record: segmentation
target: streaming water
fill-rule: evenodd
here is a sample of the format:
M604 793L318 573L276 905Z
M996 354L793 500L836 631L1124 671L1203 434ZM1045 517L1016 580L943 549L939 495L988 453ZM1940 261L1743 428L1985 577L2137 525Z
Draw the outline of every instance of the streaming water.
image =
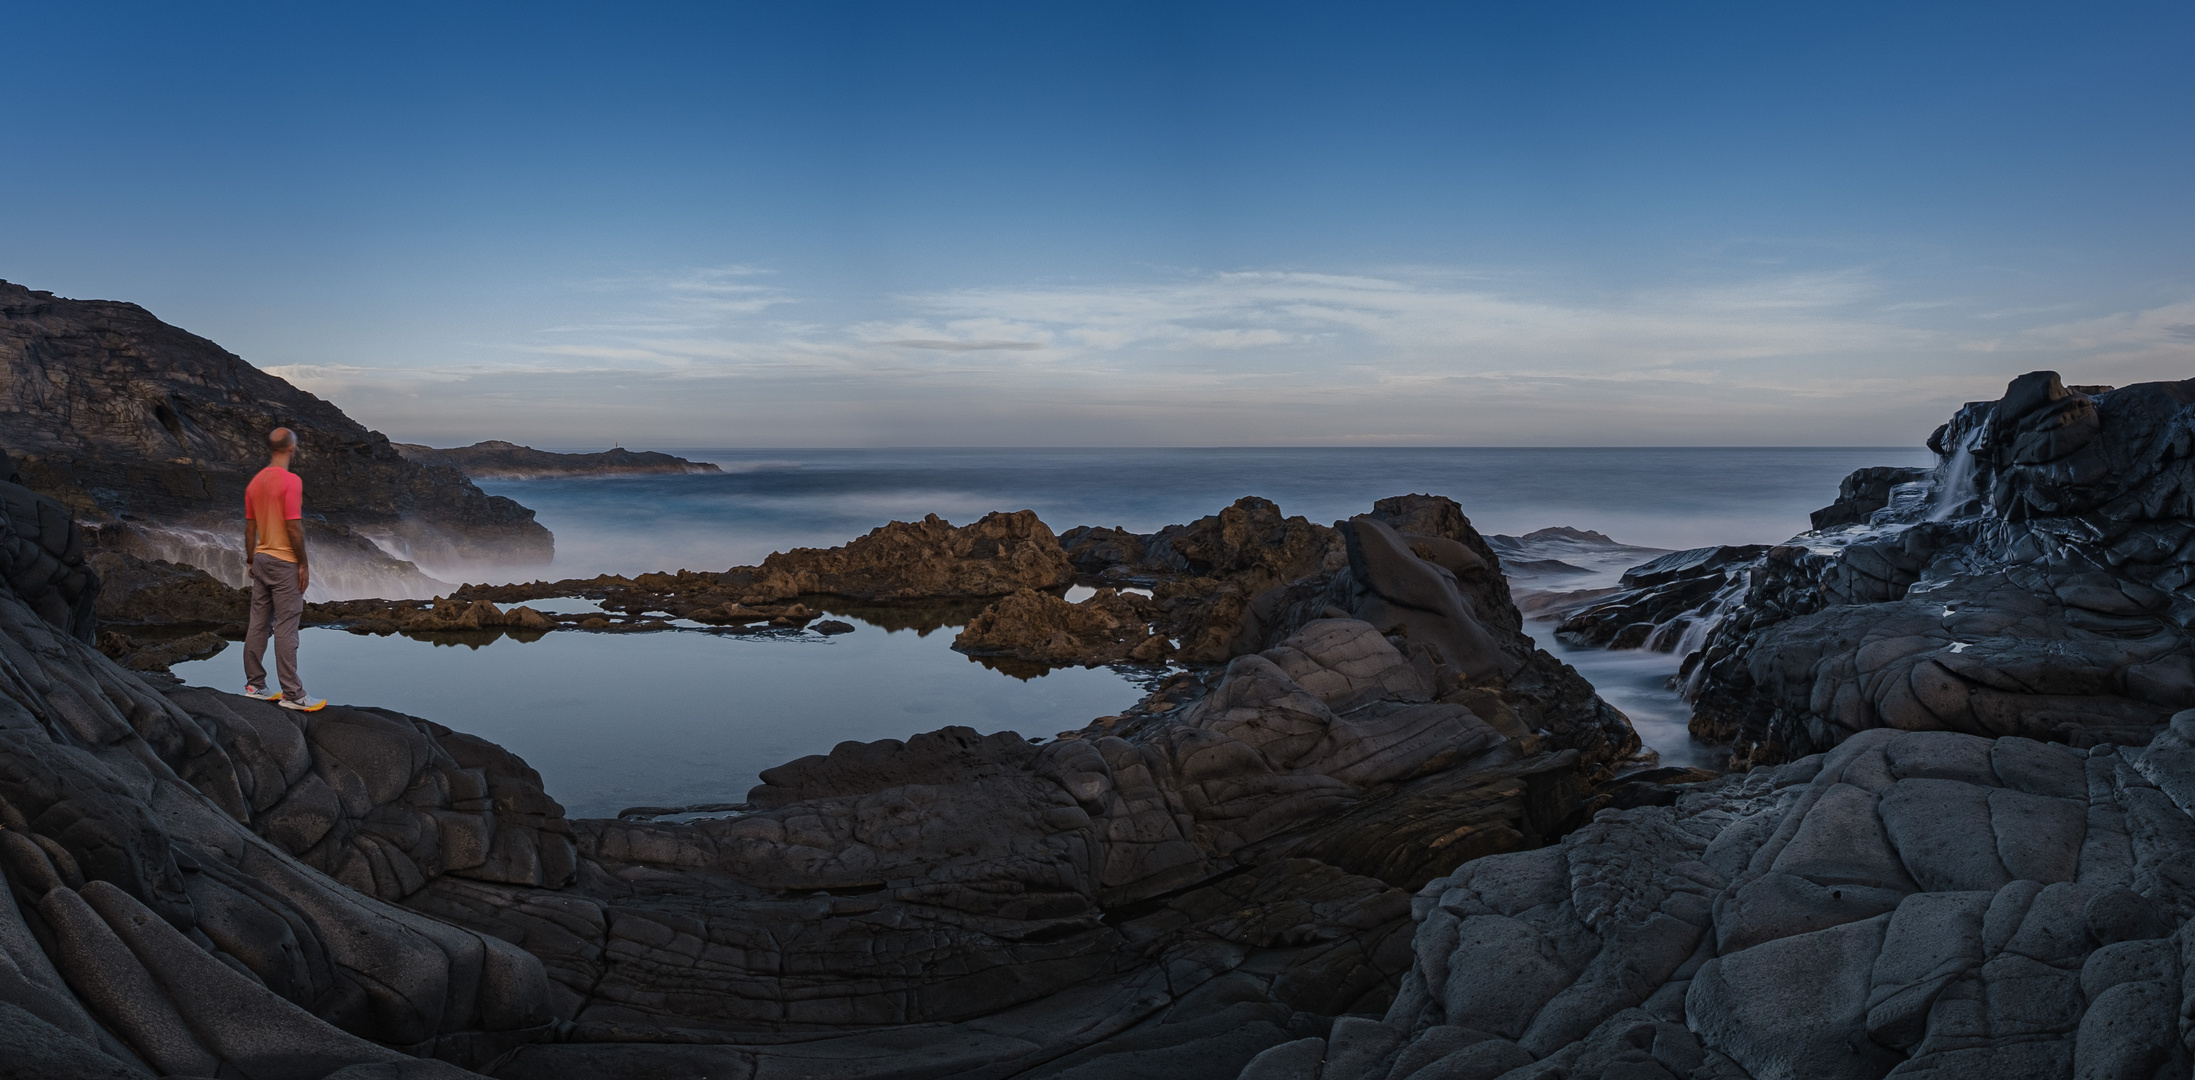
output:
M1952 451L1938 466L1938 476L1926 521L1944 521L1959 515L1965 505L1975 497L1974 484L1976 462L1974 452L1986 432L1985 428L1978 426L1961 438Z

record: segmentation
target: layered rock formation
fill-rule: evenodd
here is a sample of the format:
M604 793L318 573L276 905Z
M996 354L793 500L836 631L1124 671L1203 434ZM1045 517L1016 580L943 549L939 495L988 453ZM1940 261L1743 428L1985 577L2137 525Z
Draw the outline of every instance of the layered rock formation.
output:
M1807 536L1770 550L1750 572L1745 596L1686 666L1697 736L1733 744L1735 763L1776 762L1836 745L1856 732L1882 727L2045 739L2080 746L2144 743L2176 712L2195 701L2195 409L2195 381L2069 390L2053 372L2037 372L2013 381L2002 400L1969 404L1929 441L1944 459L1925 486L1906 480L1883 490L1884 505L1867 513L1867 522ZM1848 520L1873 501L1879 476L1852 482L1822 520Z
M21 1074L63 1078L163 1075L289 1078L462 1075L457 1069L411 1057L421 1053L484 1063L512 1042L546 1037L555 1022L542 963L511 944L397 907L323 875L323 871L387 896L405 887L390 852L407 851L438 872L515 881L516 850L551 851L560 819L528 770L481 743L390 714L334 709L308 717L240 699L192 713L87 645L92 579L47 570L50 552L76 550L65 509L14 485L0 485L0 503L36 508L36 533L16 514L7 519L32 548L7 548L0 570L0 651L7 673L0 702L0 1060Z
M0 445L13 454L24 480L94 528L94 546L198 565L231 584L242 584L240 508L244 486L266 460L266 432L279 424L297 431L301 447L294 466L308 489L307 533L315 555L316 595L429 595L441 586L412 563L434 570L478 561L524 564L549 560L552 540L530 511L508 499L486 495L457 471L407 462L381 434L367 430L332 405L129 303L66 299L0 281Z
M473 480L521 480L562 477L709 474L722 472L718 466L661 453L629 451L621 447L598 453L560 453L540 450L501 440L489 440L463 447L440 449L417 444L391 443L406 459L420 464L454 469Z
M1639 1078L1865 1080L1888 1076L2065 1078L2186 1076L2195 1063L2184 1018L2195 1006L2195 876L2195 710L2144 749L2102 745L2086 751L2014 737L1869 729L1830 752L1698 787L1669 807L1604 812L1553 847L1471 861L1416 893L1413 968L1382 1020L1343 1018L1327 1033L1269 1049L1241 1073L1242 1080L1635 1080Z

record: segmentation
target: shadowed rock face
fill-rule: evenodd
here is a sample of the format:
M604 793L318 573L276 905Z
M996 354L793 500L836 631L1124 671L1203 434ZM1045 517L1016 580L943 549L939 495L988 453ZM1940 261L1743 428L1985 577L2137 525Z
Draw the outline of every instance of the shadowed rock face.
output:
M1479 859L1417 891L1413 967L1383 1020L1341 1019L1328 1034L1269 1049L1239 1074L1245 1080L1397 1080L1459 1076L1543 1080L1946 1077L2060 1078L2182 1076L2194 1065L2181 1018L2195 997L2184 977L2195 932L2195 885L2184 869L2195 850L2195 710L2145 748L2076 749L2014 737L1991 740L1948 732L1865 731L1830 753L1696 787L1673 807L1604 812L1551 848Z
M1869 524L1804 536L1770 551L1752 568L1746 595L1686 666L1697 736L1734 744L1733 763L1774 762L1836 745L1856 732L1881 727L2055 740L2078 746L2146 742L2174 712L2195 704L2195 409L2195 381L2074 390L2040 371L2013 381L2002 400L1970 404L1930 439L1944 459L1925 491L1915 490L1868 515Z
M505 498L487 496L458 472L407 462L382 435L362 427L334 406L250 365L215 344L161 322L133 303L69 300L0 281L0 429L27 485L59 501L78 519L98 525L96 543L153 557L182 556L236 585L243 581L239 546L242 491L266 459L266 432L279 424L297 431L301 448L295 467L306 483L309 536L331 576L350 563L362 582L431 590L433 583L371 541L431 567L477 559L548 562L552 540L530 511Z
M0 451L0 555L7 567L6 587L45 621L81 641L92 642L95 629L94 610L101 584L94 568L87 564L85 546L65 507L20 485L20 475L6 451Z

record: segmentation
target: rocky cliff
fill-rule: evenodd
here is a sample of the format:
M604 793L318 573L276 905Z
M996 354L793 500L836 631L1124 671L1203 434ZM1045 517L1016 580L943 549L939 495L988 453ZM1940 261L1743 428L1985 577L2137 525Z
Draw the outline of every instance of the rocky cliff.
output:
M67 299L0 281L0 445L12 454L24 480L89 525L92 545L197 565L234 584L242 584L240 510L243 487L265 462L265 433L279 424L297 431L301 446L294 467L307 484L308 535L316 556L316 595L431 595L439 584L427 575L477 562L543 563L551 556L552 540L530 511L508 499L486 495L456 470L408 462L381 434L366 429L328 403L250 365L212 342L164 323L136 304Z

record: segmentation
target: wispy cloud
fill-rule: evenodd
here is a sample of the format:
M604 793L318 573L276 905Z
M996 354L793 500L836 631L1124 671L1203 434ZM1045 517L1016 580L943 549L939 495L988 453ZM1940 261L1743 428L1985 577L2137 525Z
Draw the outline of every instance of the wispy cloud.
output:
M1043 342L1006 340L958 340L933 338L929 339L905 339L884 341L879 344L908 348L955 352L998 351L1003 350L1038 350L1046 347Z
M1866 269L1787 273L1582 298L1555 296L1534 280L1424 268L1355 274L1263 270L1174 274L1114 285L982 287L897 295L870 304L882 316L836 322L777 317L805 300L754 267L725 268L598 281L580 292L602 314L477 348L475 364L382 370L289 368L291 379L321 392L385 393L411 401L560 401L531 415L568 425L579 415L654 416L685 441L1333 442L1911 441L1956 403L1992 392L2019 368L2061 366L2074 381L2127 381L2122 375L2195 360L2195 301L2070 321L2048 306L2022 314L1891 290Z

